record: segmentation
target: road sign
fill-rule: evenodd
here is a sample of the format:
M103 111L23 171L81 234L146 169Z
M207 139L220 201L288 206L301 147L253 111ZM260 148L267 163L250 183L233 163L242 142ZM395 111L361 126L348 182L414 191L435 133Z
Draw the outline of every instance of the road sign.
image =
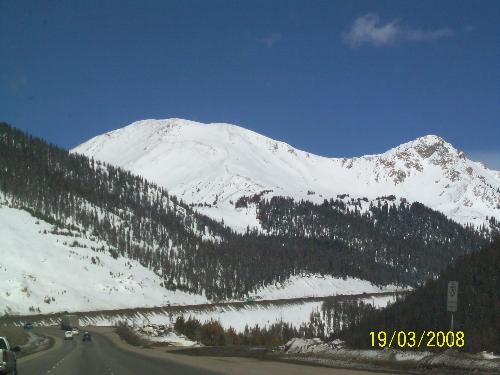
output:
M448 283L447 304L447 311L450 312L455 312L457 311L458 301L458 281L451 281Z

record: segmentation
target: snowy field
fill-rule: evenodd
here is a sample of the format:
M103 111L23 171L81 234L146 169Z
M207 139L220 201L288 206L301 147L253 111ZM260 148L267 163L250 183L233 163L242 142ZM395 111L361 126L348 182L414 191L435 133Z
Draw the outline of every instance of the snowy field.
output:
M300 298L305 296L314 297L323 297L337 295L351 295L367 293L393 292L402 289L393 285L378 287L368 281L350 277L344 278L337 278L330 276L324 276L316 274L305 274L298 276L293 276L282 283L278 283L263 288L250 296L266 300Z
M120 322L126 322L130 325L142 327L148 324L159 325L172 325L179 316L195 318L203 323L212 320L218 320L225 329L231 327L241 333L247 324L250 327L257 325L264 327L282 321L298 327L303 323L309 322L311 313L321 309L322 302L297 302L288 304L259 304L247 305L243 308L229 305L198 308L194 307L191 309L187 308L179 311L165 312L166 311L129 314L104 315L91 317L82 319L82 325L112 326ZM382 296L362 298L361 300L378 308L384 307L390 302L394 302L395 297Z
M238 332L242 332L247 324L250 327L257 325L264 327L280 321L291 324L297 327L304 323L309 322L311 313L318 310L321 311L322 302L306 302L302 303L286 305L278 305L269 307L258 305L244 309L231 309L215 311L199 312L192 314L186 314L192 316L203 322L210 320L219 320L224 328L232 327ZM384 307L390 302L394 302L394 297L378 297L363 299L365 303L372 303L377 307Z
M192 317L204 322L211 320L218 320L226 328L232 327L238 331L243 331L246 325L251 326L258 325L262 327L278 322L281 320L296 325L309 321L310 313L321 308L321 302L296 303L298 304L263 306L258 304L245 308L237 308L230 306L216 306L203 309L183 310L179 312L165 313L167 312L155 312L128 314L104 315L85 318L81 320L82 325L111 326L115 325L119 322L126 322L130 325L135 326L143 326L147 324L164 325L172 325L178 317L183 315L186 319ZM46 323L56 323L58 320L54 322L48 321Z

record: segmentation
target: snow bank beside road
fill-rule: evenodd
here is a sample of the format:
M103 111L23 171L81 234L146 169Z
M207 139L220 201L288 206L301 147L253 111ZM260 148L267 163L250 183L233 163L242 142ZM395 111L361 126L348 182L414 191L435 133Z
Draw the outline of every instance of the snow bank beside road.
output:
M149 341L159 343L163 343L174 346L189 347L198 347L202 345L195 341L189 340L186 336L182 335L176 333L171 326L161 325L155 325L151 324L143 327L135 328L134 329L139 336Z
M311 339L293 338L284 347L284 353L287 359L296 359L333 366L344 367L354 367L371 365L398 368L398 363L405 363L406 368L410 366L416 369L443 369L454 371L491 373L496 374L500 373L500 357L489 353L471 354L449 350L439 353L434 353L423 351L401 351L392 349L376 350L358 350L345 348L340 340L325 343L317 338Z

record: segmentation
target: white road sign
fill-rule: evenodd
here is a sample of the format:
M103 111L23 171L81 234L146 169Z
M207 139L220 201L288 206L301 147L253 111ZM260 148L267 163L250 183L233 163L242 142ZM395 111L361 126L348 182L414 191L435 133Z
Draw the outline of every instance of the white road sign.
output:
M448 283L447 304L447 311L450 312L455 312L457 311L458 301L458 281L451 281Z

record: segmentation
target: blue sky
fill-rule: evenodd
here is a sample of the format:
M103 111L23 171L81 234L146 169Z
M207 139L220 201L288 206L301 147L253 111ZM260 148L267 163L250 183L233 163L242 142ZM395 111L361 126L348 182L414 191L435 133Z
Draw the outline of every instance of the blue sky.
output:
M0 1L0 119L64 147L72 147L100 133L124 126L138 119L178 117L205 122L227 122L237 124L311 152L327 156L350 156L379 152L427 133L440 135L472 156L500 169L500 61L498 20L500 16L500 2L496 1L255 1L64 1Z

